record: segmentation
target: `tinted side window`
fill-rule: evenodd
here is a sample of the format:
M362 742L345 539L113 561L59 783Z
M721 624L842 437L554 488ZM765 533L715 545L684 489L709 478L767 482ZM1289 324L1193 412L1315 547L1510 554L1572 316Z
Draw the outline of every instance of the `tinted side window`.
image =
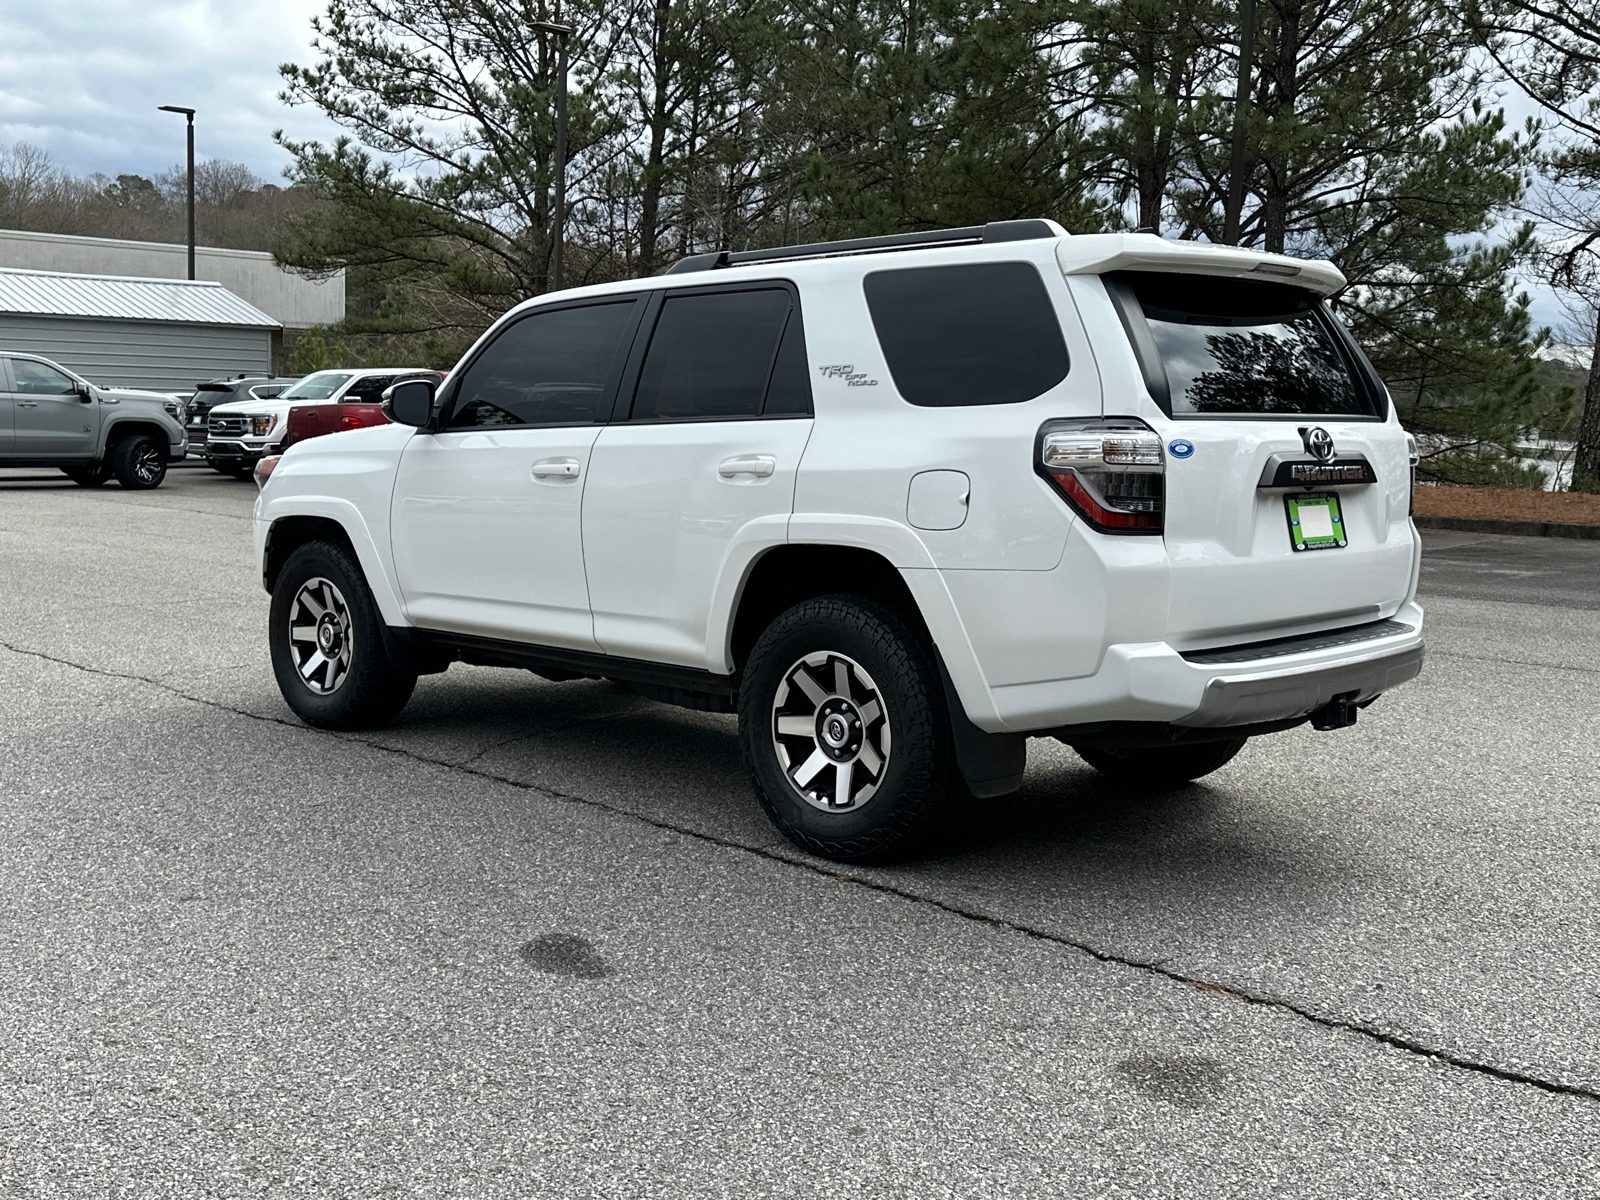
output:
M341 403L378 403L381 399L382 393L397 380L398 376L392 375L379 375L359 378L353 382L341 398Z
M1030 263L1005 262L883 271L867 274L863 285L875 329L897 389L909 403L921 406L963 406L1026 402L1064 380L1070 363L1055 311L1036 268Z
M763 413L767 416L811 416L812 400L801 317L798 309L791 309L783 333L768 389Z
M759 416L791 304L789 292L775 288L704 294L670 295L664 301L642 368L631 413L633 420L694 420Z
M635 303L632 298L625 301L531 313L502 330L468 367L460 383L450 427L583 424L606 420L610 416L605 391Z
M12 359L12 366L15 377L17 392L27 394L52 395L70 394L74 391L72 379L60 371L41 363L26 359Z

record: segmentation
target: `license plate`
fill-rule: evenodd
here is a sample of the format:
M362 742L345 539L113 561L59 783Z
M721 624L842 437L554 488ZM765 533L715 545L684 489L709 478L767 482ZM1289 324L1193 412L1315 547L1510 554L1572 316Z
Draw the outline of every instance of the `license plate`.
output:
M1301 551L1342 548L1348 544L1338 494L1302 494L1285 496L1285 502L1293 551Z

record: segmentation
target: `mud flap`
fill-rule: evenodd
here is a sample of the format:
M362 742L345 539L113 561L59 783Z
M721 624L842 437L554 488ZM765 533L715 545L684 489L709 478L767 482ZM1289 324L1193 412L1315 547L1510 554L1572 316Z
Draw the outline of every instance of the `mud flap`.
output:
M950 718L952 737L959 768L968 788L976 798L990 798L1014 792L1020 785L1026 769L1026 734L990 734L978 728L970 721L941 657L938 666Z

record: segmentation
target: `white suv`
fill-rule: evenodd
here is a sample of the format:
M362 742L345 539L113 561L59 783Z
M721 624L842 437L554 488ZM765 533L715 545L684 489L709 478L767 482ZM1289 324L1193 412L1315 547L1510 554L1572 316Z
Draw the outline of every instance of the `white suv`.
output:
M1051 221L1015 221L978 228L689 258L660 278L575 289L518 305L477 342L436 397L427 384L399 384L385 403L396 424L310 440L263 464L254 533L271 606L270 651L284 698L307 722L335 728L381 725L401 711L418 675L463 662L526 668L548 678L608 677L658 700L738 714L742 748L760 800L776 825L802 849L855 862L906 852L957 796L1003 794L1021 782L1028 737L1057 737L1107 776L1143 786L1173 786L1221 767L1252 737L1308 723L1331 729L1421 669L1422 613L1414 599L1421 547L1409 515L1408 438L1369 363L1321 299L1344 284L1333 265L1139 235L1069 236Z

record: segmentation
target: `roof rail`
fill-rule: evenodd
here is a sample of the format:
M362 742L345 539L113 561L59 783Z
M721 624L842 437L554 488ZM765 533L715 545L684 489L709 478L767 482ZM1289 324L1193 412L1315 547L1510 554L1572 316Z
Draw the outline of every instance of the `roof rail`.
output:
M991 222L984 225L899 234L744 251L724 251L687 256L672 265L665 274L680 274L749 264L963 244L982 244L1055 238L1059 235L1051 222L1039 219Z

